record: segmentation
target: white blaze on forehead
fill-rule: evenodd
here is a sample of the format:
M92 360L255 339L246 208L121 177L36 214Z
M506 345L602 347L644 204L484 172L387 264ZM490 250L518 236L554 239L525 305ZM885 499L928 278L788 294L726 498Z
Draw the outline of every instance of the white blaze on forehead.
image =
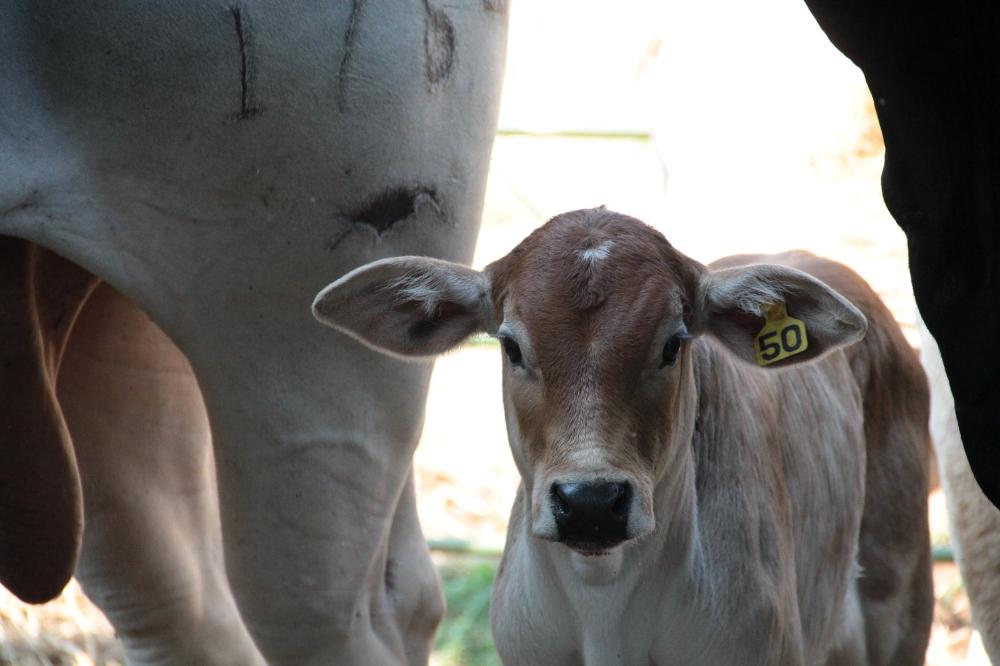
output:
M596 262L608 258L614 243L610 240L606 240L596 247L578 251L578 256L582 259L589 262Z

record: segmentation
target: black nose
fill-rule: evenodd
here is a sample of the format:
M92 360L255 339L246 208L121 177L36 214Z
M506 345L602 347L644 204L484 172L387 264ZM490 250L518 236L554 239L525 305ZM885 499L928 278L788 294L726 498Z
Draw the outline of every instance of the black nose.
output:
M627 525L631 494L631 486L625 482L603 482L553 483L551 490L551 501L560 541L590 549L608 548L626 540Z

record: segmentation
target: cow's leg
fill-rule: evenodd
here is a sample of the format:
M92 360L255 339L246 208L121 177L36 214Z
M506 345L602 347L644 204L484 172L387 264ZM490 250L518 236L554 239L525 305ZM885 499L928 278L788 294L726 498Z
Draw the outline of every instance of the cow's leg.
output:
M1000 512L983 493L973 477L961 440L948 380L937 344L922 321L918 320L920 339L921 358L931 384L931 430L943 490L947 499L949 519L949 531L959 567L972 610L973 625L980 631L984 648L993 663L1000 664Z
M296 335L276 334L268 344L237 345L228 337L214 341L229 352L215 354L211 363L202 357L215 347L206 335L192 360L201 381L213 428L229 577L243 617L267 660L276 664L380 664L423 663L443 607L415 513L410 460L419 435L430 366L389 359L310 321L305 298L301 326L289 327ZM274 378L289 378L275 387Z
M199 390L186 358L145 314L112 289L104 285L97 290L81 315L69 343L59 377L59 396L76 449L83 485L86 519L83 548L77 572L86 592L108 615L127 650L131 664L249 664L263 663L240 619L225 578L214 469L208 424Z
M430 645L428 639L432 636L445 611L444 599L441 594L437 573L429 556L424 536L420 528L417 511L412 468L395 513L386 562L385 575L386 594L396 610L402 634L405 654L410 664L422 664L428 662Z

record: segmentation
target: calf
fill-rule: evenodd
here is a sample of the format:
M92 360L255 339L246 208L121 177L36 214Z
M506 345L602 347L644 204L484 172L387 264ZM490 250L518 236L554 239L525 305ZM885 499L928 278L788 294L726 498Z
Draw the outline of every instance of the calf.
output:
M523 480L511 514L507 544L493 597L492 622L498 651L507 664L922 664L933 610L927 520L928 392L921 368L884 305L856 273L801 251L772 257L734 256L707 267L679 253L655 229L602 208L558 215L484 272L433 259L406 257L378 261L353 271L322 291L313 306L316 317L378 349L404 356L441 353L478 330L495 335L502 344L504 401L511 449Z

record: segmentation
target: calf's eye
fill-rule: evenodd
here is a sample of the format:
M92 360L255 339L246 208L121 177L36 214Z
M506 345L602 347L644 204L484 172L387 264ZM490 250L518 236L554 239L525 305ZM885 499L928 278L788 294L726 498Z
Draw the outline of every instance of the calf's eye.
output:
M515 341L508 337L501 337L500 340L503 350L512 366L523 366L523 358L520 348Z
M660 368L675 365L682 343L689 336L678 334L668 339L664 346L661 359Z

